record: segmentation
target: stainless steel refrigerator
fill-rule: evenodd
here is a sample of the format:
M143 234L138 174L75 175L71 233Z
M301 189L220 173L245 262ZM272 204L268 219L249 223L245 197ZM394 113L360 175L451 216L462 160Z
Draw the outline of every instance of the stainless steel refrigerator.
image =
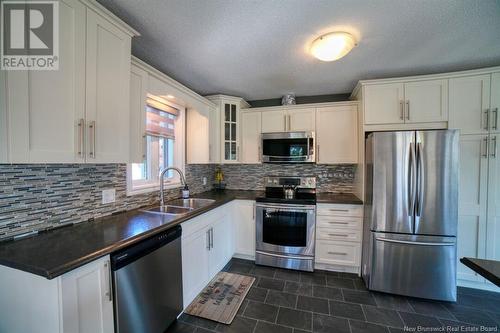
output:
M456 301L456 243L458 208L459 133L455 130L430 130L424 131L377 132L369 135L366 140L366 195L362 265L362 274L368 289L416 297L452 301Z

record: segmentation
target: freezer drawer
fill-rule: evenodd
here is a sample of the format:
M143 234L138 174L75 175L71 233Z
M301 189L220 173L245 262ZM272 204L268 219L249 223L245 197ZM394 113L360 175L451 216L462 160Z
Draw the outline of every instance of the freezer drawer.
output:
M403 235L371 232L372 256L368 289L416 297L450 301L456 301L456 237L451 237Z

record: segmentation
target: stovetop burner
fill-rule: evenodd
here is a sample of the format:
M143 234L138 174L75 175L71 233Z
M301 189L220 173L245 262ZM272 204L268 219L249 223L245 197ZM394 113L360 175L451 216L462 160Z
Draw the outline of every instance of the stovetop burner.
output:
M265 180L266 187L265 192L265 196L256 198L256 202L276 203L281 204L316 205L316 177L266 177ZM285 195L285 189L293 189L294 193L293 198L287 198Z

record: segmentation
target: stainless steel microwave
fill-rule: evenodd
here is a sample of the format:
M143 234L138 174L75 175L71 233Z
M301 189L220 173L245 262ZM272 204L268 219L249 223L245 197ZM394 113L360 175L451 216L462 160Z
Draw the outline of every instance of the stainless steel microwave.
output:
M315 163L315 136L313 131L303 131L300 132L263 133L261 136L262 144L262 162L267 163Z

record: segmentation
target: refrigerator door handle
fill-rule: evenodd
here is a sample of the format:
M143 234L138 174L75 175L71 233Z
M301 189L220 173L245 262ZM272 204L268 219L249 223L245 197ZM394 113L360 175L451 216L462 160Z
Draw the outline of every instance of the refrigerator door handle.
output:
M416 191L416 171L417 167L415 147L415 143L410 143L409 165L410 171L409 169L408 186L408 215L413 217L415 211Z
M423 167L424 166L422 150L422 145L419 141L419 143L417 143L417 154L416 152L418 164L417 165L417 180L418 178L416 193L416 216L420 217L421 216L424 197L425 193L423 187L425 178Z
M390 243L407 244L411 245L428 246L455 246L455 242L429 242L409 241L399 240L383 238L381 237L374 238L378 241L388 242Z

